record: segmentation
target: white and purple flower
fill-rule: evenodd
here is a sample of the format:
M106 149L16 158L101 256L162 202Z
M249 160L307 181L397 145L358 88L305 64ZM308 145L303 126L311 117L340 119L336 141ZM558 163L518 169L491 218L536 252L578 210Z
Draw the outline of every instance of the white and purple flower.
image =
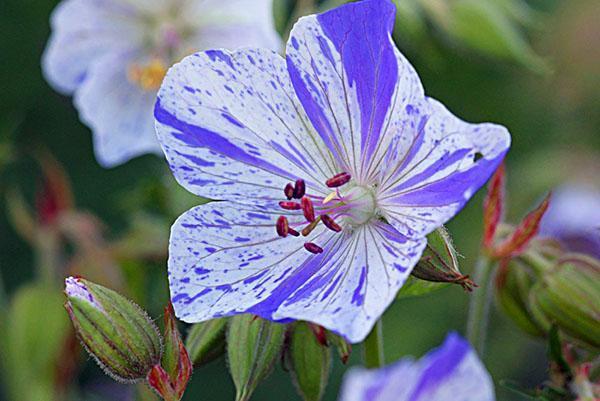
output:
M186 211L174 224L170 238L169 277L172 301L178 318L190 323L223 316L249 312L276 321L294 319L314 322L343 335L352 343L363 340L394 298L426 246L426 235L453 217L496 169L509 148L510 136L506 128L492 124L469 124L453 116L442 104L426 96L416 73L391 40L395 8L390 0L368 0L345 5L326 13L301 18L290 35L286 59L269 50L245 49L232 52L213 50L189 56L169 71L159 93L155 111L157 134L177 181L194 194L218 200Z
M261 46L278 50L281 45L273 24L271 0L64 0L58 5L51 18L52 34L42 60L43 70L46 78L58 92L75 95L75 103L82 121L92 129L97 160L105 167L115 166L143 153L160 153L160 147L156 140L152 113L157 91L168 68L185 56L199 50L218 47L235 48L242 46Z
M594 187L578 184L570 184L559 188L554 192L548 209L541 220L539 234L540 236L554 238L560 242L568 251L585 253L600 259L600 191Z
M476 354L466 341L456 334L450 334L439 348L433 350L419 360L404 359L384 368L377 370L369 370L362 368L354 368L346 374L343 384L339 401L495 401L493 383L488 373Z

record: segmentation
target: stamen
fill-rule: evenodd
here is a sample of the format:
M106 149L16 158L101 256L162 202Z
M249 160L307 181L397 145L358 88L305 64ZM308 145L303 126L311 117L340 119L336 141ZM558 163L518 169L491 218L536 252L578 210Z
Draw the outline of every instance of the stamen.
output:
M335 191L326 196L322 202L322 204L325 204L329 202L334 199L337 195L337 191L336 193Z
M324 214L320 216L325 226L331 230L336 232L340 232L343 228L333 220L334 219L329 216L330 215Z
M279 204L280 207L286 210L298 210L302 209L302 207L300 203L289 201L280 201Z
M282 237L286 237L288 235L289 231L289 226L287 218L284 216L280 216L277 220L276 224L276 228L278 235Z
M303 243L306 250L314 254L319 254L323 252L323 249L317 245L313 243L309 242Z
M294 196L294 186L290 183L289 183L285 186L284 190L284 193L288 200L291 200Z
M319 217L304 228L301 232L303 236L308 236L316 227L321 219Z
M304 180L300 179L299 179L297 180L296 180L293 193L293 197L297 199L301 199L305 194L306 192L306 188Z
M300 236L300 233L292 228L288 226L288 234L293 236L298 237Z
M311 222L315 221L315 217L314 208L312 202L308 197L304 196L301 200L301 205L305 218L310 222Z
M341 186L345 184L350 181L351 177L350 173L345 172L344 172L337 174L331 178L326 181L326 185L331 188L333 188Z
M163 61L157 58L155 58L145 65L135 63L131 64L128 69L127 74L129 81L139 86L144 90L151 91L159 88L167 71L168 67Z

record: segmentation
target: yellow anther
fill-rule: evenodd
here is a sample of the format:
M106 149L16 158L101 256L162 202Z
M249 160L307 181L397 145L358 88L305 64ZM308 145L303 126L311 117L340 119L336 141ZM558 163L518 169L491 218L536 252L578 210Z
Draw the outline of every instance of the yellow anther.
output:
M167 66L160 59L156 58L144 65L142 65L135 63L131 64L128 70L128 79L133 83L148 91L155 90L159 88L167 71Z
M331 201L337 196L337 192L334 191L325 197L322 203L323 204L325 204Z

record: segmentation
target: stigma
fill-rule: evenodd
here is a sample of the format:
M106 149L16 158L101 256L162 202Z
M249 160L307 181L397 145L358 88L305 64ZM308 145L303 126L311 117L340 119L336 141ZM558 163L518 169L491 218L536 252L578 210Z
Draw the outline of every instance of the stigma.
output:
M146 91L154 91L159 89L165 76L167 71L167 67L163 61L157 58L153 58L151 61L145 64L133 63L130 65L127 72L128 80Z

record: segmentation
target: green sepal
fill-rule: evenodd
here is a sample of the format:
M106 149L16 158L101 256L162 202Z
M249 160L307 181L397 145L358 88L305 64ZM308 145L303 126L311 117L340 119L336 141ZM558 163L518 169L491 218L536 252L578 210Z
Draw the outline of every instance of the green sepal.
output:
M331 351L329 347L318 342L313 331L306 322L299 322L294 325L291 333L288 354L292 369L291 372L294 383L299 393L304 401L321 401L329 379L329 375L331 366Z
M186 340L186 345L192 361L196 366L204 364L217 358L225 352L225 340L228 318L218 318L192 325L188 333Z
M276 360L280 357L284 340L285 325L271 322L253 315L238 315L231 318L229 324L227 332L227 350L230 373L236 388L236 401L248 401L260 381L267 376Z

